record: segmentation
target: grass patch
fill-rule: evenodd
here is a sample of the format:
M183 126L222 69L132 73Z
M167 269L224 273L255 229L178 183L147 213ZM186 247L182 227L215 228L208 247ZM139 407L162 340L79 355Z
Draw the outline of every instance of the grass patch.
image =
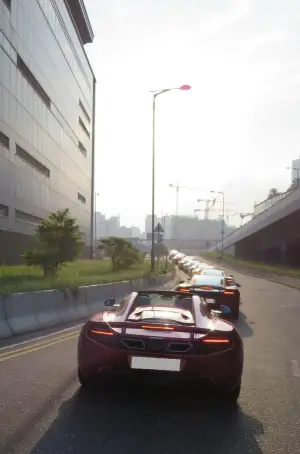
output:
M224 254L224 258L219 262L224 264L233 265L237 267L251 269L255 271L263 271L272 274L277 274L277 275L293 277L300 278L300 268L291 268L283 266L273 265L268 264L263 262L249 261L238 259L228 254ZM220 260L220 251L201 251L200 255L205 258L213 260Z
M145 259L145 262L134 265L127 269L114 272L112 272L111 260L79 260L69 264L61 270L56 280L44 279L42 271L31 267L23 266L0 266L0 294L8 295L12 293L35 291L41 290L73 288L86 285L101 284L136 279L150 275L150 261ZM168 269L165 271L165 263L160 261L156 272L157 276L173 270L172 265L168 262Z

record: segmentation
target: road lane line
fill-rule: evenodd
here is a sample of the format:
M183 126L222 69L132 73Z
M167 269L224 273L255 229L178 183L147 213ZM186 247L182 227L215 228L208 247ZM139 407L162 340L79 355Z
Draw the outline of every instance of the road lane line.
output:
M0 356L0 362L3 362L23 355L40 350L41 349L49 347L60 343L66 341L75 339L78 335L71 334L68 338L58 339L54 341L42 345L34 346L32 348L20 351L18 353L12 352L10 355Z
M300 368L298 362L294 360L292 360L292 370L293 376L298 377L300 377Z
M78 328L80 328L85 324L83 323L74 326L50 333L42 336L36 337L34 337L25 341L19 342L15 344L11 344L0 348L0 352L4 350L10 349L16 347L30 343L32 343L39 340L46 339L50 337L53 337L62 333L74 330Z
M52 342L58 340L62 340L67 339L71 336L73 336L78 335L80 331L75 331L77 332L68 333L61 336L57 336L52 339L45 340L41 342L35 342L30 345L17 349L13 349L10 351L2 352L0 349L0 358L6 356L24 351L30 350L31 348L40 346L47 345Z

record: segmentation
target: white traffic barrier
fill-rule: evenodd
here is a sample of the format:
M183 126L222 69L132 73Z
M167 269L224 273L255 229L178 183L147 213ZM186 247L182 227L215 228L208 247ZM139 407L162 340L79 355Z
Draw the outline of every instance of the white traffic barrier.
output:
M45 290L47 291L34 292L30 293L32 299L34 311L35 313L38 325L38 329L43 329L52 327L63 323L63 321L60 317L57 309L59 302L61 298L61 292L58 290Z
M130 291L153 289L173 288L177 284L176 271L167 275L151 278L143 278L132 281L126 281L114 283L81 287L73 290L67 289L65 291L57 290L52 290L13 294L9 296L0 296L0 338L6 338L60 325L61 324L86 319L94 313L103 311L105 308L104 303L107 298L115 297L118 302L126 296Z
M119 282L113 283L113 295L111 296L115 297L117 302L118 302L124 298L125 296L131 292L131 281L121 281L123 282Z
M0 294L0 339L3 339L8 338L13 336L13 333L7 319L6 314L6 310L5 299L8 297L2 296Z
M96 312L103 311L105 307L104 304L105 300L114 296L114 287L112 283L108 283L110 284L95 285L83 287L81 288L85 296L85 301L89 312L89 316Z
M77 306L81 304L81 306L85 304L83 297L79 298L75 298L71 290L69 289L64 289L66 290L58 292L58 294L57 309L58 314L63 323L67 323L75 321L80 318L77 311ZM76 303L77 300L77 305Z
M15 336L38 330L39 326L35 311L33 302L32 291L27 293L18 293L10 295L10 297L5 299L5 304L7 320ZM42 298L43 292L39 292Z

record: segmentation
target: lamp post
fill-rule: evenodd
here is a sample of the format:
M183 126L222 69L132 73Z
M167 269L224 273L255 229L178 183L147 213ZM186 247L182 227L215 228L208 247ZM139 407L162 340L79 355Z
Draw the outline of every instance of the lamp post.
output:
M95 234L94 241L94 257L96 256L97 244L97 196L99 196L99 193L95 192L94 196L95 202L95 208L94 225L94 230Z
M183 85L180 87L170 88L159 90L155 90L150 92L154 93L153 98L153 113L152 136L152 228L151 251L151 270L154 274L155 270L155 212L155 113L156 101L156 97L167 92L175 90L179 90L186 91L191 89L191 86L187 85Z
M222 237L221 243L222 241L221 252L221 259L223 259L224 251L224 237L225 219L225 199L224 192L218 191L209 191L212 193L218 194L222 195L223 200L222 207L222 229L221 233Z

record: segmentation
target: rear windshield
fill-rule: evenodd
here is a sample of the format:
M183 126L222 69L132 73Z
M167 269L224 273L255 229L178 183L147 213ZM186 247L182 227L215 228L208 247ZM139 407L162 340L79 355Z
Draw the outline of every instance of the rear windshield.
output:
M218 270L205 270L203 271L202 271L201 275L204 276L208 276L206 275L213 276L220 276L220 277L224 276L224 273L222 271Z
M192 313L193 311L193 303L191 295L188 297L184 295L179 295L166 297L162 295L154 294L148 293L150 294L142 294L137 296L132 307L131 314L138 308L149 307L153 308L158 307L165 307L170 308L181 309L186 310Z
M192 286L214 286L218 287L219 286L223 286L224 282L224 279L219 277L213 276L208 276L201 275L197 276L194 276L191 280L189 284Z

